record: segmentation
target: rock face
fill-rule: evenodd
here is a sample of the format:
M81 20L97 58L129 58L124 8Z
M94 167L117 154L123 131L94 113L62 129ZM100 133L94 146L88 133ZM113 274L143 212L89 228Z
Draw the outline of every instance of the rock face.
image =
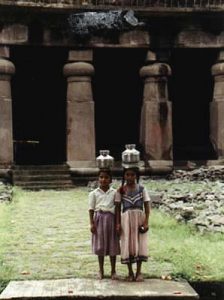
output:
M169 187L166 187L164 191L156 189L152 194L153 203L152 205L162 211L174 216L179 221L195 225L201 232L210 231L224 233L224 167L212 167L208 168L202 168L190 171L175 171L168 177Z
M174 179L178 179L194 181L202 180L206 179L210 181L215 181L220 180L224 181L224 166L213 166L209 167L203 167L191 170L186 171L182 170L176 170L174 171L169 175L167 177L168 180Z
M71 30L75 37L84 38L89 37L93 34L108 35L108 33L123 31L137 27L138 25L142 25L142 23L139 23L132 10L127 11L119 10L114 11L100 12L89 12L77 13L71 14L68 18L69 25Z

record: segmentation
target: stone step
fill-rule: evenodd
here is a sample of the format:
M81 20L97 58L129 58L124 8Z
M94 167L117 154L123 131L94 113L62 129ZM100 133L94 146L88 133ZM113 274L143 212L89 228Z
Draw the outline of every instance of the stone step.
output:
M68 165L64 164L53 164L51 165L17 165L13 166L13 170L33 170L31 169L36 170L54 170L58 169L63 170L61 169L68 170Z
M62 186L58 185L52 186L54 185L48 186L50 185L31 185L21 186L19 187L23 189L24 190L28 191L32 191L49 190L55 190L60 191L69 190L74 188L74 185L73 185L67 184L69 185L64 185Z
M69 190L74 188L75 187L69 184L70 185L63 184L65 185L57 185L53 186L55 185L48 186L50 185L46 185L40 184L42 185L34 185L18 186L18 187L22 188L24 190L28 191L32 191L49 190L62 191Z
M31 181L45 181L47 182L52 180L53 181L58 180L58 181L62 180L63 181L67 180L71 180L71 179L70 175L66 173L67 174L59 174L55 173L57 174L30 174L32 175L25 174L27 175L21 174L13 174L13 181L16 182L16 183L26 181L24 182Z
M28 181L19 181L13 184L23 187L21 186L38 185L42 185L55 186L59 185L62 186L68 184L72 184L72 181L68 180L61 180L47 181L47 182L43 180L42 182L41 180L35 181L32 180Z
M14 166L13 171L12 169L13 177L12 175L14 185L26 189L38 190L41 189L65 189L74 187L69 168L67 165L61 164L63 165L18 165Z
M14 183L14 186L17 186L26 189L59 189L70 188L74 188L74 186L72 182L70 181L64 181L62 180L58 181L54 180L56 181L47 181L49 182L43 181L22 181Z
M13 175L31 175L38 175L46 174L46 173L50 175L51 174L59 174L63 175L64 174L68 174L68 170L64 169L16 169L18 170L13 170Z
M66 165L42 165L32 166L34 165L29 166L25 165L25 166L18 165L20 166L14 166L12 170L14 176L15 175L26 175L49 174L70 174L70 171L68 166Z
M3 291L0 297L1 300L5 300L14 299L18 300L23 299L30 300L41 299L45 300L50 299L58 299L62 300L69 299L79 299L86 300L93 299L134 300L138 299L140 300L144 299L151 300L192 300L199 299L199 296L187 281L172 281L156 279L147 279L143 282L133 282L129 283L124 280L112 280L108 279L102 280L71 278L69 279L45 280L15 281L11 281Z

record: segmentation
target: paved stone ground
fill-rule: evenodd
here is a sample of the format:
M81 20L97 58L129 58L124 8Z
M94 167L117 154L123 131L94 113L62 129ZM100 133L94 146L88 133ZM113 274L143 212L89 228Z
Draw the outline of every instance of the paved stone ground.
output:
M76 189L68 191L59 191L21 192L19 197L12 203L10 214L10 229L6 233L5 244L1 244L2 257L4 262L4 268L11 271L9 280L20 280L72 278L96 278L98 271L98 264L96 256L92 254L91 247L91 234L89 228L89 221L87 201L88 189ZM169 274L173 272L173 266L168 262L155 261L150 257L149 261L143 264L142 269L144 276L149 278L148 273L152 277L158 277ZM119 262L121 257L117 256L117 275L125 277L127 274L127 267ZM105 259L105 275L108 276L110 272L109 258Z
M115 280L113 281L108 279L100 281L101 280L69 278L71 279L46 280L34 281L36 280L26 281L11 281L9 284L0 296L1 300L7 300L11 299L15 300L24 299L67 299L65 298L74 299L92 299L96 298L113 299L138 299L136 298L155 300L153 299L161 300L170 299L192 300L199 299L198 295L189 284L185 281L180 282L156 279L147 279L143 282L127 282L123 280Z

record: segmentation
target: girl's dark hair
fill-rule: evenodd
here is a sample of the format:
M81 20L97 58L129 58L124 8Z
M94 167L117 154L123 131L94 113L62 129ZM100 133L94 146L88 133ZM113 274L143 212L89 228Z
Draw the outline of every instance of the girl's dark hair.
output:
M103 169L104 168L100 169L99 168L98 175L99 177L101 173L106 173L110 178L112 181L112 173L110 169L105 169L107 168Z
M123 194L124 192L123 188L125 181L125 175L126 171L130 170L133 171L136 175L136 179L137 183L139 183L140 175L139 168L137 167L132 167L128 168L124 168L123 170L122 179L122 183L120 189L120 193Z

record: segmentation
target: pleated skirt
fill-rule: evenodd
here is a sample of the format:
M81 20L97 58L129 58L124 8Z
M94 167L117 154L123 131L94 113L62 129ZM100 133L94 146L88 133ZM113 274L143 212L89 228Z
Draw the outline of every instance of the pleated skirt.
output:
M94 215L94 220L96 227L96 233L92 234L92 249L93 253L99 256L115 256L120 254L120 244L119 237L116 232L115 227L115 215L109 212L96 212Z

